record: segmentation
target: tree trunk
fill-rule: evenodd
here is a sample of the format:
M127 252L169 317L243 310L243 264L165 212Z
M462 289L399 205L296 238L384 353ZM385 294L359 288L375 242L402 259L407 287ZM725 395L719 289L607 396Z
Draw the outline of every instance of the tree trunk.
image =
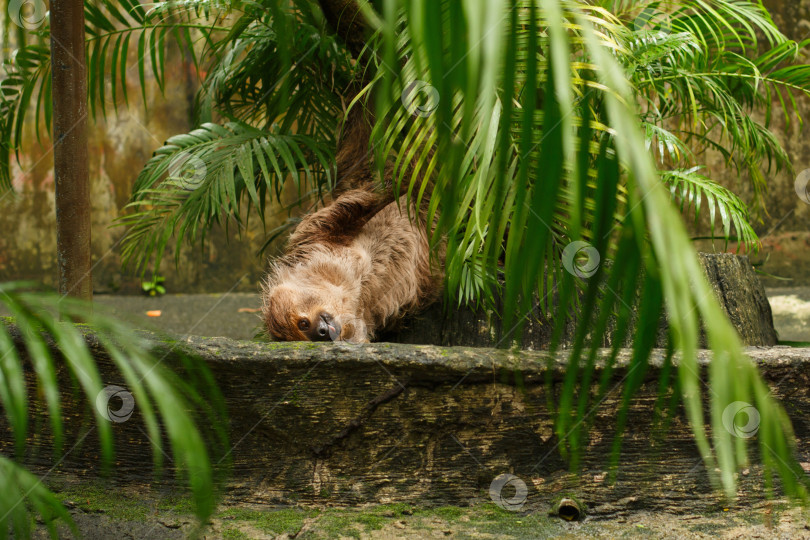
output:
M367 22L355 0L319 0L319 3L328 23L339 38L343 40L349 50L356 58L366 44L366 38L370 30Z
M61 294L88 300L92 299L90 196L86 126L87 112L87 76L84 35L84 11L82 0L53 0L50 5L53 115L54 160L57 233L58 287Z
M714 291L717 299L745 344L752 346L769 346L777 343L777 336L773 324L772 313L763 288L747 257L722 253L710 254L700 252L699 256L708 282ZM458 309L453 306L448 310L439 304L403 323L402 328L380 336L383 341L418 344L435 344L448 346L497 347L508 345L513 336L505 336L502 327L502 304L496 299L495 310L462 308ZM533 312L527 316L522 337L522 348L532 350L548 349L554 322L544 317L537 302ZM576 321L572 320L566 326L561 339L563 347L570 345L573 339ZM665 347L667 338L666 321L662 319L657 340L657 347ZM610 334L603 336L591 336L603 346L613 345ZM625 345L629 346L633 335L632 330ZM705 336L701 335L701 346L706 347Z

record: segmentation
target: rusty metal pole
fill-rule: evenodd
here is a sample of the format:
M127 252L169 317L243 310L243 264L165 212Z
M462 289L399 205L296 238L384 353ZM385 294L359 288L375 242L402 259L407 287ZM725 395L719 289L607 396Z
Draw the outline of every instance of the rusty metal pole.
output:
M54 160L57 231L58 283L60 293L88 300L92 299L90 193L86 123L87 115L87 72L85 54L83 0L51 0L50 8L53 114Z

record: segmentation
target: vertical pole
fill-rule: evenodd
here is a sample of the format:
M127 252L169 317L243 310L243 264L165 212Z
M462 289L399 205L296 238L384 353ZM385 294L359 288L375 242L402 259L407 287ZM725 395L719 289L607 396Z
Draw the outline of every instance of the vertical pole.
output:
M57 232L58 284L60 293L88 300L92 300L90 194L86 124L87 114L87 72L85 56L83 0L52 0L50 6L54 156Z

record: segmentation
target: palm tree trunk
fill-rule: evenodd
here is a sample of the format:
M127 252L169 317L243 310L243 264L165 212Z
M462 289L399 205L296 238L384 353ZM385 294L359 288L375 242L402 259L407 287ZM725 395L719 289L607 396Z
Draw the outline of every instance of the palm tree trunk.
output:
M352 54L357 57L366 43L366 37L370 29L355 0L318 0L321 8L329 24L335 32L346 44Z
M85 56L83 0L53 0L50 5L53 114L54 160L57 230L58 286L60 293L88 300L92 299L90 195L86 125L87 111L87 73Z

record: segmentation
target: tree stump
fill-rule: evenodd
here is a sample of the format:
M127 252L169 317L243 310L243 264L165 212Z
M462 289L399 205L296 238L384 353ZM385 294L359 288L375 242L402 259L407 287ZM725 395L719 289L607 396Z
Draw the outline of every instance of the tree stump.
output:
M774 328L771 310L764 289L747 257L725 253L700 253L699 256L708 280L718 300L745 344L752 346L768 346L777 344L777 336ZM460 308L447 308L440 304L436 304L424 312L404 322L401 329L381 335L383 341L416 344L432 344L446 346L495 347L509 345L501 322L502 304L497 297L495 310ZM535 300L533 312L526 315L521 347L528 350L548 349L554 323L544 316L539 307L539 302ZM562 348L570 345L574 337L575 320L565 326L561 342ZM656 346L666 347L666 324L662 321ZM612 344L609 336L600 337L600 344L607 347ZM701 345L706 346L704 337Z

